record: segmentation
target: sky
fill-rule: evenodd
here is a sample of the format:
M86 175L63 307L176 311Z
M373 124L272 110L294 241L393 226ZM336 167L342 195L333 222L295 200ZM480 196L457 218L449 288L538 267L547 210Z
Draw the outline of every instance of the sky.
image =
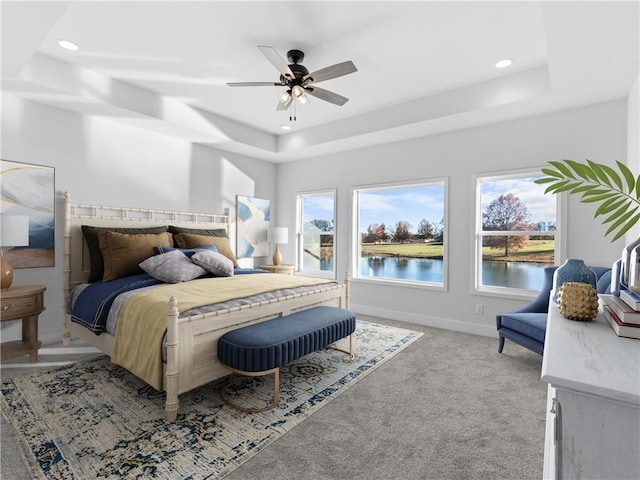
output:
M415 233L421 220L426 219L433 223L439 223L444 217L444 184L439 183L425 186L372 190L360 193L360 231L364 233L369 225L384 223L387 229L393 230L397 222L401 220L408 221L411 226L410 232Z
M426 187L417 187L397 189L389 189L365 192L360 194L360 230L365 232L369 225L384 223L388 228L393 229L399 220L407 220L412 226L411 231L415 232L420 222L424 218L432 222L438 223L442 219L444 210L443 195L444 187L441 185ZM333 200L329 197L316 196L305 199L305 219L331 219L333 210Z
M544 221L556 223L556 204L557 200L555 194L544 194L547 185L539 185L534 183L534 177L525 178L501 179L497 181L482 181L482 197L481 202L483 211L485 211L488 205L502 194L506 194L511 193L520 199L521 203L525 205L530 215L529 220L532 223L538 223Z
M370 189L360 192L360 231L364 233L369 225L383 223L392 230L400 219L407 221L412 225L411 231L415 233L420 222L424 218L433 223L439 223L444 215L444 186L441 182L430 185L398 188ZM502 194L513 193L526 207L530 214L530 222L550 221L555 223L556 215L556 195L544 194L546 186L534 184L534 177L513 179L487 180L482 182L481 204L483 212L490 203ZM306 196L304 208L306 219L331 219L334 206L332 195Z

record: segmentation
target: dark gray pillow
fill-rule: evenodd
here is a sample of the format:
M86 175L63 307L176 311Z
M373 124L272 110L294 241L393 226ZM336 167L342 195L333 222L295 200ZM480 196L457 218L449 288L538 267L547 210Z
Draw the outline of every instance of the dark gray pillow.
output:
M89 250L90 272L88 281L92 283L103 280L104 270L104 262L102 253L100 249L98 235L101 232L113 232L129 234L154 234L168 232L168 226L164 226L143 228L125 228L103 227L96 227L82 224L81 228Z
M218 237L228 237L227 231L223 228L217 229L207 229L189 228L171 225L168 227L168 231L173 234L185 233L190 234L209 236Z

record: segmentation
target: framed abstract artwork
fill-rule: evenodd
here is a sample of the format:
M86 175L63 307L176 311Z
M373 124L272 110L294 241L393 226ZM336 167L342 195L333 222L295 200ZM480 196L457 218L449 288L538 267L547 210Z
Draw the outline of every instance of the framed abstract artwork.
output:
M0 163L0 188L2 223L6 231L1 232L0 241L5 257L14 268L49 267L55 266L55 239L54 235L55 215L55 171L53 167L11 161L2 159ZM18 232L17 229L24 229L26 232Z
M270 200L240 195L236 195L236 202L237 230L237 244L236 255L238 258L253 257L261 257L269 255L269 245L267 239L267 235L270 219Z

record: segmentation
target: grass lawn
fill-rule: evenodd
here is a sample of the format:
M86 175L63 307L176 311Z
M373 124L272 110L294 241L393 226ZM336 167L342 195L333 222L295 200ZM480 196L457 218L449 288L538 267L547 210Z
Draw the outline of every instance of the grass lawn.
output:
M362 244L362 256L393 256L402 257L425 258L442 258L443 254L444 248L442 243L407 243L403 244Z
M487 260L535 263L543 263L554 264L554 252L555 244L553 240L530 240L529 245L510 253L505 257L503 249L491 249L488 247L483 247L483 258ZM442 243L408 243L404 244L362 244L362 256L388 256L422 258L443 258L444 247Z

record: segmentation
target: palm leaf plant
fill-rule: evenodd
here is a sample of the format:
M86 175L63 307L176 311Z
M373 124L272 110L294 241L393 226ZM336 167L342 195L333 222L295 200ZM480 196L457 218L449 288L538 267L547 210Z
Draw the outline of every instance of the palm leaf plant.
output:
M547 175L534 181L538 184L548 184L545 193L557 194L563 192L581 195L580 202L599 204L593 218L604 216L601 220L603 225L609 224L605 236L613 234L612 242L621 237L640 220L640 175L635 176L629 168L623 163L616 161L618 170L610 166L587 160L583 163L566 159L548 162L553 168L542 168L542 173Z

